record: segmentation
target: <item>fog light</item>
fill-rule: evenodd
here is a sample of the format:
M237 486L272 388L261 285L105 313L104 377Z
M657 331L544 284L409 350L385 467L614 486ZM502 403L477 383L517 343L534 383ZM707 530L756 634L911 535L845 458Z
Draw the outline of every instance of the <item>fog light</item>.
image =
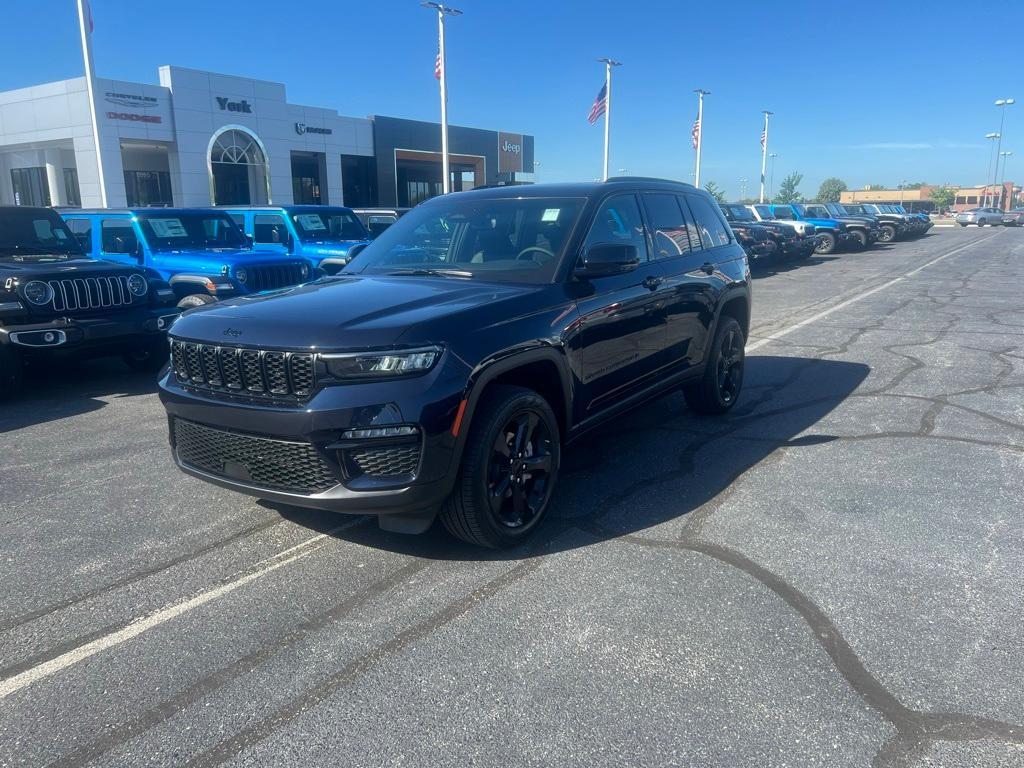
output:
M44 343L51 344L55 342L57 338L53 332L46 332L43 337Z
M385 427L348 430L342 433L342 439L367 439L414 436L419 434L419 427L411 426L390 426Z

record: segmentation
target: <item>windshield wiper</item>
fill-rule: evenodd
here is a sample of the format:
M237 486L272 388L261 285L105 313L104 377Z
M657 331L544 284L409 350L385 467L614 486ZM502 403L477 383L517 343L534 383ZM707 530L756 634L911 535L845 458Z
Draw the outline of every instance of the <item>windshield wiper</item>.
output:
M473 273L465 270L451 269L417 268L408 268L406 269L399 269L390 271L384 274L391 275L435 276L469 278L473 277Z
M75 254L67 251L36 245L14 244L12 245L0 245L0 252L6 251L16 258L35 257L55 257L68 258ZM17 255L23 251L26 255Z

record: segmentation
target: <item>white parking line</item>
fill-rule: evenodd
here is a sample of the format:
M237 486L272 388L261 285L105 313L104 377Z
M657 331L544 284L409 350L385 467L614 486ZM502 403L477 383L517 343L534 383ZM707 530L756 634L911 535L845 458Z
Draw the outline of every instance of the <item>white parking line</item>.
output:
M266 565L184 601L170 605L154 613L137 619L126 627L77 647L53 659L42 663L0 682L0 700L36 682L59 672L102 651L124 643L149 630L236 590L284 566L297 561L319 550L333 534L362 523L365 519L360 517L302 542L258 563Z
M905 280L917 274L928 267L965 250L999 236L1002 232L997 232L989 236L966 244L931 260L922 265L895 278L843 301L794 324L761 338L757 341L746 346L746 353L754 351L772 342L782 338L839 310L849 306Z

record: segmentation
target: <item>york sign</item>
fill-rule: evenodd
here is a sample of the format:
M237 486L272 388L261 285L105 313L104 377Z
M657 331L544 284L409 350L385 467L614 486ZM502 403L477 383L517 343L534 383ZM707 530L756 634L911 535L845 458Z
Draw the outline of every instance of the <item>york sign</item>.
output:
M498 137L499 161L499 172L506 173L523 172L523 135L499 132Z
M252 105L246 100L233 101L225 97L215 97L220 110L241 113L252 113Z

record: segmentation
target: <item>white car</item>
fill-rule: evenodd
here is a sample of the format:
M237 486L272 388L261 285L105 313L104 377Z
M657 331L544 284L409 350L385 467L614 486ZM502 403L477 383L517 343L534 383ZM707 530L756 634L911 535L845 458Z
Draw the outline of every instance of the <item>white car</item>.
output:
M956 217L956 223L965 228L969 224L975 224L980 227L988 225L994 226L1003 224L1004 211L993 207L983 207L960 212Z

